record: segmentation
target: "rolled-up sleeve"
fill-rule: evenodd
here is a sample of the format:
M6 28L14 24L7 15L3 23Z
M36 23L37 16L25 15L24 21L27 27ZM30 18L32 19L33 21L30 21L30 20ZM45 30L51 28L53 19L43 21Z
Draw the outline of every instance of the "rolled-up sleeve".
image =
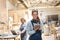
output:
M31 28L33 28L31 24L32 23L27 23L27 33L30 35L34 34L36 32Z
M44 32L43 23L41 21L40 25L42 32Z

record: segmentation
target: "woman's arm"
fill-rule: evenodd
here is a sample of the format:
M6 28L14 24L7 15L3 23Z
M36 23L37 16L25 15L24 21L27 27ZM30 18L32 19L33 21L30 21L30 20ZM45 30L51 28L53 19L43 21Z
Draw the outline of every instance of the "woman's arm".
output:
M32 23L27 23L27 33L30 35L34 34L35 32L33 29L32 25L30 24Z
M24 29L20 32L23 33L25 32L27 27L25 23L24 25Z
M25 32L27 27L24 23L24 28L21 32L20 28L21 28L19 24L19 27L18 32L16 33L20 34Z
M42 21L40 22L40 26L43 34L44 30L44 29Z

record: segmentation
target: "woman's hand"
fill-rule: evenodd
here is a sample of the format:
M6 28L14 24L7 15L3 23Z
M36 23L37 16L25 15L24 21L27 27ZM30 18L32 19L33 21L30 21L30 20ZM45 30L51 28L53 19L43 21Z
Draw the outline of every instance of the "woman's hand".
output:
M35 26L34 29L35 31L40 30L40 27L39 26Z
M22 34L22 32L17 32L17 34Z

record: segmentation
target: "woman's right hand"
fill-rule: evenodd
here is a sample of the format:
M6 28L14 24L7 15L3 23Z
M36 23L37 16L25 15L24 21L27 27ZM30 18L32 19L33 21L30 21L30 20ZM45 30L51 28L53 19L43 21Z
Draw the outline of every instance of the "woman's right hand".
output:
M15 32L18 34L22 34L22 32Z
M36 31L40 29L40 27L36 26L34 28L35 32Z

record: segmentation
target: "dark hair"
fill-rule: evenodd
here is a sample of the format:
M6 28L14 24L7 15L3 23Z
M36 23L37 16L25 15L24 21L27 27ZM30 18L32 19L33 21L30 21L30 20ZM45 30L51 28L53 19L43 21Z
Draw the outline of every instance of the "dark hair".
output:
M36 12L38 16L38 10L32 10L32 16L34 12ZM39 16L38 18L37 16L37 21L40 22Z
M23 19L26 23L26 20L23 18L19 19L22 21Z
M32 10L32 16L35 11L38 15L38 10Z

